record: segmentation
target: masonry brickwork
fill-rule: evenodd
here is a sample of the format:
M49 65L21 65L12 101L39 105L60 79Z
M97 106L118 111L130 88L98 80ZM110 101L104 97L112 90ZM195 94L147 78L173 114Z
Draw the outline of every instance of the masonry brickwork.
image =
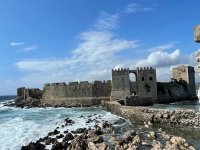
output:
M64 83L57 83L45 84L44 88L44 92L43 97L45 99L65 98L69 98L86 97L109 97L111 92L111 81L94 81L94 83L90 83L87 81L83 81L81 82L70 82L67 84L63 82Z
M180 82L183 81L181 82L185 82L188 93L190 97L196 97L196 93L195 80L195 72L193 67L189 66L181 65L181 66L174 68L173 68L172 72L173 78Z
M126 99L127 96L136 95L139 97L143 98L147 98L149 97L153 99L155 101L157 101L157 87L156 74L156 70L151 67L146 67L148 68L138 68L135 70L124 69L112 70L112 88L111 99L114 100ZM136 78L136 81L134 82L130 80L130 74L134 74Z
M138 107L124 106L119 103L117 102L119 101L111 101L103 103L104 108L108 111L115 114L125 118L128 119L133 122L138 121L142 123L147 122L157 123L164 124L168 124L194 127L200 127L200 112L196 112L192 110L176 110L160 109L145 107Z
M58 105L74 105L78 104L89 105L93 105L100 104L102 100L110 100L114 101L119 100L124 100L124 105L131 105L135 106L142 105L148 105L156 103L168 103L180 100L192 99L196 99L196 94L194 72L194 68L190 66L180 66L173 69L172 73L173 79L169 82L164 83L162 82L157 82L156 75L156 69L150 67L138 68L134 70L123 68L115 70L112 70L112 80L104 81L94 81L92 84L87 81L77 82L69 82L67 85L65 82L59 83L49 83L44 85L43 92L38 89L27 89L24 87L18 89L17 91L18 97L21 97L22 99L33 98L41 98L43 104ZM130 80L130 75L135 75L135 81Z
M200 43L200 25L198 25L193 28L194 30L194 41L198 43Z
M32 99L30 98L41 99L42 97L43 91L39 90L41 89L35 88L29 88L21 87L17 89L17 95L19 99Z

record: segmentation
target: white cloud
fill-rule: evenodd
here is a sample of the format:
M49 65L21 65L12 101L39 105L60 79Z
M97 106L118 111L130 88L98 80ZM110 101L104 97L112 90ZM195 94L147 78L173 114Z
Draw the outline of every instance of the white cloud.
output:
M128 4L124 11L122 12L127 13L134 13L141 12L145 12L153 10L153 8L151 7L146 7L142 6L139 4L131 3L133 4Z
M153 47L148 49L149 52L160 51L166 50L172 48L176 47L175 46L174 44L163 44L165 45L161 45Z
M106 13L101 13L96 22L95 23L95 28L81 33L79 36L79 43L77 44L77 48L72 50L72 56L68 58L55 59L37 60L28 60L20 61L16 63L16 67L28 73L21 79L25 82L34 82L40 83L57 81L84 80L88 80L90 81L94 79L100 80L101 79L110 79L110 70L119 62L116 59L116 54L123 51L130 49L135 48L139 46L139 41L135 40L128 40L121 38L111 31L118 26L118 19L117 15L110 15Z
M169 65L179 64L184 61L184 63L187 59L182 57L180 53L180 50L176 49L178 50L175 50L171 53L169 53L165 51L157 51L150 53L147 59L142 59L137 62L136 65L137 66L146 67L144 66L160 67L171 66Z
M20 61L15 64L18 69L24 70L24 75L21 79L22 82L26 83L36 84L40 85L40 84L48 82L56 82L81 81L86 80L90 81L107 79L111 79L111 69L124 67L133 69L144 66L144 67L151 66L157 69L158 81L169 81L171 77L171 72L170 68L176 65L183 64L187 64L191 65L195 64L193 58L183 55L178 48L171 52L166 51L175 47L175 45L171 44L165 44L153 47L148 49L149 54L146 58L138 59L136 60L134 55L128 59L124 59L116 55L120 52L124 52L127 50L138 48L140 44L138 40L129 40L121 38L112 31L118 26L119 21L119 17L116 15L110 15L106 13L101 13L94 25L93 28L87 31L80 33L79 38L79 42L76 49L71 50L72 54L69 58L48 59L40 60L42 59L34 60L26 60Z
M181 54L181 50L177 49L171 52L171 53L164 50L160 51L156 51L150 52L150 54L144 59L137 60L134 65L130 66L133 68L140 67L152 67L156 68L157 72L157 80L160 81L170 81L170 80L172 76L172 68L182 64L187 65L194 66L196 69L196 62L192 54L188 56L188 55Z
M83 62L85 62L85 61L89 63L99 62L103 60L104 61L105 60L112 59L114 54L115 54L121 51L132 48L135 48L139 45L139 41L131 41L124 39L116 38L114 34L110 32L98 31L89 31L81 34L80 39L81 39L81 43L79 45L77 49L73 50L74 57L73 55L73 57Z
M29 47L25 47L18 51L19 52L27 52L35 50L39 47L36 46L27 46Z
M24 45L24 42L12 42L11 41L10 46L19 46Z
M103 30L110 30L114 29L118 27L119 15L117 14L113 14L111 15L107 13L102 11L98 17L94 25L95 28L102 31Z

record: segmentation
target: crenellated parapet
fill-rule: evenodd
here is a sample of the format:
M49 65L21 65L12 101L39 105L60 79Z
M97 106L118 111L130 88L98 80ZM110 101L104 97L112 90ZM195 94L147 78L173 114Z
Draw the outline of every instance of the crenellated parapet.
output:
M96 85L101 85L110 84L111 82L111 80L105 80L101 81L95 81L91 84Z
M154 68L150 67L137 67L137 70L156 70Z
M136 72L140 73L143 72L145 74L152 74L157 71L153 68L151 67L137 67Z
M78 85L80 83L76 82L69 82L68 85Z
M58 98L65 98L70 97L68 98L83 97L95 97L108 96L109 98L111 91L111 81L95 81L92 83L87 82L89 81L83 81L79 82L70 82L67 84L63 82L61 83L53 83L49 84L49 83L44 85L44 93L43 98L46 99L51 98L49 99Z
M129 68L120 68L116 69L112 69L112 75L124 75L129 74Z

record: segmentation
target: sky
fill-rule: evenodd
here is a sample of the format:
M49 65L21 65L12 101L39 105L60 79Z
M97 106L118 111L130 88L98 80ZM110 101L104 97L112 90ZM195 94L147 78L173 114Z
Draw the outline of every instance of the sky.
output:
M170 0L58 0L1 0L0 6L0 95L7 95L16 94L16 89L23 86L30 88L42 88L44 83L78 81L82 81L107 80L111 79L111 69L124 68L134 69L137 67L153 67L157 69L157 81L170 81L171 77L171 69L179 64L191 65L197 69L197 63L195 59L195 53L200 47L193 39L193 27L200 24L200 15L199 11L200 1L194 0L189 1L187 0L178 1ZM196 74L196 82L200 81L200 77Z

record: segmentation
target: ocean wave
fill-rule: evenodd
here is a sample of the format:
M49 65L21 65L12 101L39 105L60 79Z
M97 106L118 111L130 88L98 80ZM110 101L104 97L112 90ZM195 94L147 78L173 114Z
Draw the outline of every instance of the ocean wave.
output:
M36 141L41 137L47 136L48 132L53 131L57 127L61 127L64 123L64 118L70 118L76 122L71 126L66 126L63 128L59 128L60 131L68 130L71 131L81 127L92 127L96 124L94 122L86 123L86 121L89 117L94 120L98 114L102 117L99 120L100 125L104 121L115 122L121 118L108 112L104 111L100 108L50 108L52 107L46 108L40 108L22 109L6 107L0 107L0 111L8 111L4 113L7 118L4 122L0 120L0 150L20 150L22 145L26 145L32 141Z
M20 108L13 107L5 106L2 104L0 104L0 113L3 112L9 112L13 110L19 110Z

